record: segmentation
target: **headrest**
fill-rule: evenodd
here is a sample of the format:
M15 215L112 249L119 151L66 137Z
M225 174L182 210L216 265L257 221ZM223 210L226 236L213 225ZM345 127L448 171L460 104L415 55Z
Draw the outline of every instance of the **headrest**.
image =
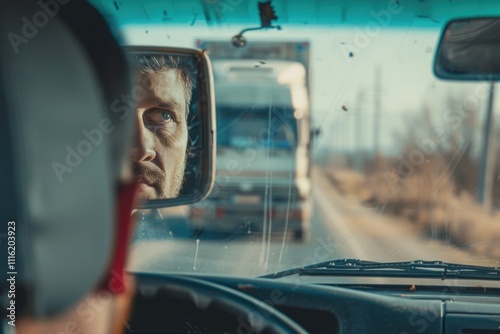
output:
M16 317L25 314L40 317L58 314L73 306L95 287L107 275L115 239L115 205L116 191L130 144L133 117L125 117L126 104L120 98L130 92L126 62L119 46L103 19L88 3L81 1L51 1L51 5L41 6L47 2L9 0L4 2L0 17L1 40L0 49L0 145L2 157L0 161L0 221L3 227L10 221L15 222L15 261L13 269L16 283ZM6 278L2 276L2 298L8 304ZM7 256L1 255L2 268L7 268ZM6 248L7 239L0 242Z

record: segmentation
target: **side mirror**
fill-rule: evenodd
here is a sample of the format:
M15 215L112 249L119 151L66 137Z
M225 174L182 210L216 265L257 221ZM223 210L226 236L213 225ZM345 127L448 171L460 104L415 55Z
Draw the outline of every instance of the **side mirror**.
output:
M159 208L196 203L208 195L213 185L215 156L215 113L212 70L208 56L203 51L192 49L149 47L124 47L133 65L134 84L133 96L135 100L134 117L136 117L136 136L131 154L133 173L139 183L139 209Z
M434 64L434 72L437 77L450 80L470 80L495 81L500 79L500 18L473 18L467 19L453 20L446 25L439 43Z

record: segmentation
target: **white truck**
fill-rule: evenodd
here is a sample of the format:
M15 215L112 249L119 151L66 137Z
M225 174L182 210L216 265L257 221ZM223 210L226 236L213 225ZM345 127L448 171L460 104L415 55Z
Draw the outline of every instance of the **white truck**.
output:
M215 85L217 116L217 162L215 186L208 199L190 208L190 220L195 235L203 231L240 232L261 232L282 235L285 231L297 240L304 240L308 235L311 213L310 146L310 108L306 67L299 61L267 59L216 59L212 61Z

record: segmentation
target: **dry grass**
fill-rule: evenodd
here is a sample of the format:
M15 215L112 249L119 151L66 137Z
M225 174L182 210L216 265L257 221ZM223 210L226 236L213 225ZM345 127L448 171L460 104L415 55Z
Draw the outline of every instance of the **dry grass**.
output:
M400 217L421 229L423 233L435 238L444 240L469 251L478 256L489 256L500 259L500 213L493 214L486 212L470 195L464 192L459 195L455 194L453 183L450 179L429 169L424 168L404 180L388 172L378 173L368 176L349 170L333 170L326 169L325 173L340 192L347 197L378 208L384 213Z
M493 196L496 213L486 212L471 196L477 191L478 159L473 153L480 143L481 122L478 117L480 111L467 105L468 117L464 118L452 128L435 116L437 111L431 110L431 105L424 103L421 113L411 116L407 121L407 127L397 135L395 143L401 148L401 154L397 156L377 156L368 166L365 161L364 169L370 172L366 174L358 173L348 168L342 170L331 168L324 169L331 181L344 196L375 207L381 212L402 218L433 238L440 238L480 256L493 256L500 260L500 137L496 138L497 148L493 174L498 175L493 185ZM458 115L465 110L462 97L449 95L446 101L448 108ZM446 129L445 135L437 139L435 129ZM342 164L353 168L354 164Z

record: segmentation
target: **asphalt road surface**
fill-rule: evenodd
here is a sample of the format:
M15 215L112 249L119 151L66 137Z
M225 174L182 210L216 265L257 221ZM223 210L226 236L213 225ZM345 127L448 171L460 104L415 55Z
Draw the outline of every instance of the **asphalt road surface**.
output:
M327 178L319 172L315 172L313 180L313 213L309 238L304 242L296 242L289 238L277 237L269 238L261 234L247 233L232 234L228 235L204 234L198 239L193 238L186 216L181 212L161 221L152 222L142 221L135 236L128 268L134 271L204 273L253 277L314 263L341 258L357 258L376 261L437 260L460 263L488 265L500 265L493 260L486 257L477 257L455 247L449 242L434 239L418 230L410 224L392 217L375 212L372 208L364 207L341 196L330 184Z

